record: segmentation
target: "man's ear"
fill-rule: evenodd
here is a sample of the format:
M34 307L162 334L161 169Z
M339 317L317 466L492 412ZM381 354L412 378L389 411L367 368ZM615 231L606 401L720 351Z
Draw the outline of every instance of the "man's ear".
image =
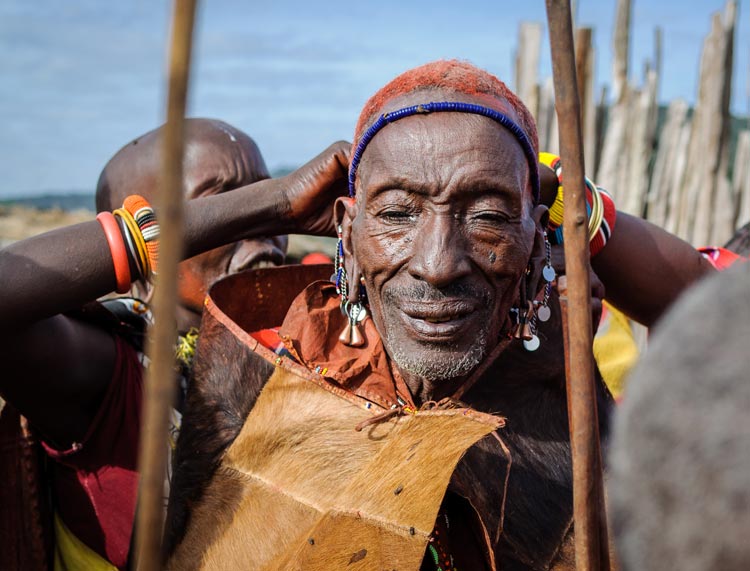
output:
M353 230L355 221L359 211L359 206L357 200L351 197L340 197L336 199L334 206L334 217L337 233L341 227L341 233L340 238L343 246L344 262L344 267L347 273L348 285L348 297L349 301L356 302L359 298L359 291L360 279L362 275L358 264L356 260L356 251L353 236Z
M544 232L546 231L549 217L548 209L545 205L541 204L536 206L532 212L532 216L535 226L534 241L529 262L529 268L531 272L527 279L527 295L529 300L534 299L545 283L542 277L542 271L547 262L546 257L546 247L544 237Z

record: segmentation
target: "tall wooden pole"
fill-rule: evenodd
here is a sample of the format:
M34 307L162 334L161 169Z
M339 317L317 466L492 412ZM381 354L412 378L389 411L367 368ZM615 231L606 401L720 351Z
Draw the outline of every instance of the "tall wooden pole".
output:
M156 211L160 226L160 246L158 275L156 279L153 305L155 326L150 331L148 350L150 365L146 374L139 462L140 479L136 529L137 567L139 571L157 571L163 567L161 548L165 502L164 491L170 409L173 405L175 392L176 303L178 296L177 268L183 252L183 187L184 123L196 0L174 0L170 53L167 119L162 146L162 162Z
M595 392L590 300L589 248L584 179L584 162L571 13L570 0L546 0L556 102L560 136L560 145L565 191L565 204L563 225L567 283L568 313L566 369L569 373L567 381L573 474L576 567L578 571L597 571L610 569L607 554L606 525L602 518L603 488Z

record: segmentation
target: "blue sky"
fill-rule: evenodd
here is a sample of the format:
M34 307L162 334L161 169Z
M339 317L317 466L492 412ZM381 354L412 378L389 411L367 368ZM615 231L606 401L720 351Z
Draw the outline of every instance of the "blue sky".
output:
M194 48L194 61L188 115L222 118L255 137L271 169L302 164L334 140L350 138L360 107L376 89L403 70L437 58L458 57L484 67L512 85L514 53L520 21L545 21L544 2L432 0L357 2L204 0L200 5ZM112 154L131 139L161 124L164 117L166 42L171 4L163 0L104 2L97 0L0 0L0 163L2 170L0 197L25 196L44 192L93 189L101 169ZM710 27L710 15L725 8L719 0L634 0L631 76L639 82L645 59L652 57L654 27L663 27L664 61L660 98L665 102L678 96L694 102L701 44ZM609 83L615 0L577 0L577 24L593 26L597 57L597 84ZM747 6L740 2L736 42L733 111L745 115L748 107L746 84L749 46ZM549 76L549 46L542 47L541 77Z

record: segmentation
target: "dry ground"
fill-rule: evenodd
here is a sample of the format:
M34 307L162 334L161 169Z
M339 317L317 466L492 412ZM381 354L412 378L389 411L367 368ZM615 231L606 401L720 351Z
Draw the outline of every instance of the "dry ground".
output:
M0 248L13 242L60 227L90 220L94 218L94 213L86 210L82 210L67 212L60 209L41 210L18 206L0 206Z

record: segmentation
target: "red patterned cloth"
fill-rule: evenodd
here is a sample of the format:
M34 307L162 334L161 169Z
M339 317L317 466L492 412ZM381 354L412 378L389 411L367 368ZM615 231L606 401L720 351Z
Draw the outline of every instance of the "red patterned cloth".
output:
M51 476L56 511L70 531L86 545L120 569L126 568L134 519L138 483L137 464L142 394L142 367L138 352L121 338L116 337L117 357L112 380L98 412L82 442L73 444L68 450L59 450L47 443L41 443L52 461Z
M703 255L717 270L722 271L727 269L738 261L747 261L748 259L725 248L719 247L715 248L709 247L704 248L699 248L699 250Z

